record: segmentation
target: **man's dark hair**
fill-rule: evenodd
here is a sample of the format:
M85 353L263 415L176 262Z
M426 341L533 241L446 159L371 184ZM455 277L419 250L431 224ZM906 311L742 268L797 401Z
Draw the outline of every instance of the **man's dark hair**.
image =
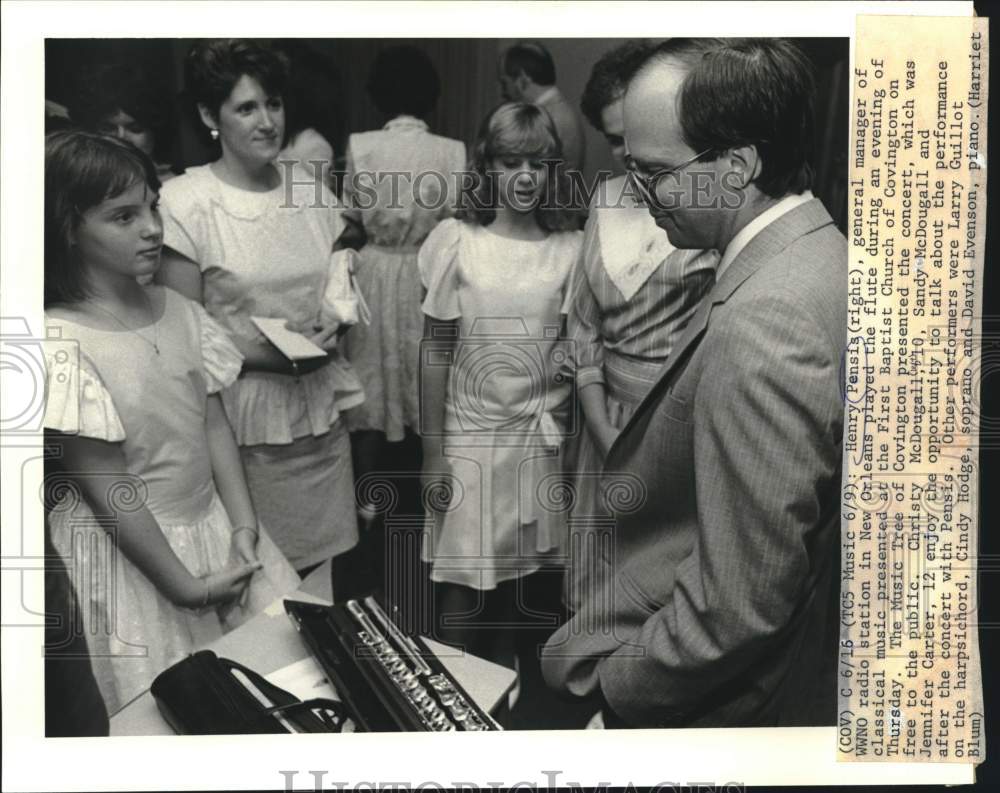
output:
M379 112L389 116L404 114L420 118L426 116L434 107L440 95L440 78L429 57L418 48L407 45L398 45L382 50L376 58L368 78L367 90Z
M285 92L289 66L286 56L267 45L247 39L215 39L198 41L189 52L185 64L185 91L192 102L204 104L216 117L223 102L228 98L236 84L245 75L255 79L270 95L283 96Z
M522 41L511 46L503 53L501 63L503 73L509 77L516 77L523 72L536 84L540 86L550 86L555 84L556 80L555 66L551 56L547 49L538 42L528 41Z
M679 95L679 117L686 145L697 151L708 149L718 152L745 145L754 145L762 159L762 171L754 182L765 194L774 197L801 193L812 186L813 170L810 160L813 140L813 96L815 88L811 63L798 47L787 39L741 38L737 39L670 39L655 48L637 73L651 63L666 61L677 63L688 70Z
M641 40L629 40L606 52L596 61L582 95L580 105L581 111L593 127L603 133L601 114L604 109L622 96L625 92L629 81L636 71L647 59L653 48L651 43Z

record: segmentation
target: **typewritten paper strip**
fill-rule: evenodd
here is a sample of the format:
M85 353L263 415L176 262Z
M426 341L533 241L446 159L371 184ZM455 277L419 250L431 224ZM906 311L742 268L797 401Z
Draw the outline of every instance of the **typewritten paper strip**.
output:
M849 328L845 361L845 425L838 740L838 759L861 761L982 762L985 745L978 641L976 558L977 543L981 294L986 208L987 19L895 17L858 17L852 95L849 202Z

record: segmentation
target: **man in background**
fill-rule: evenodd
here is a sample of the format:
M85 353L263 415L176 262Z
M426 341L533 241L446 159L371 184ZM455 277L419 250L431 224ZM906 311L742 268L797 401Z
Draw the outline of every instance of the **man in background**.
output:
M561 93L556 85L556 72L552 58L547 49L537 42L517 42L502 53L499 64L499 79L503 98L507 101L527 102L543 107L550 115L563 145L564 158L568 169L582 169L584 158L584 131L582 119L576 109Z

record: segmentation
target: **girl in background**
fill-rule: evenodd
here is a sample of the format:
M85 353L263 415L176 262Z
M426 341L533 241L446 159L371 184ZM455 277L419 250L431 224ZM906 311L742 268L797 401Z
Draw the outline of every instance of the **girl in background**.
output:
M348 214L362 223L368 240L357 259L358 287L372 311L372 325L355 325L346 336L347 354L360 375L367 401L347 414L355 450L356 473L359 477L381 467L386 442L399 442L418 427L418 374L420 341L423 329L422 290L417 264L417 249L440 220L455 213L454 175L465 167L464 143L431 133L423 118L432 110L439 96L439 78L427 55L412 46L393 46L378 53L366 87L379 112L389 119L384 128L349 136L344 196ZM365 521L374 518L373 506L362 502L359 512ZM401 175L394 178L379 178L393 173Z
M606 525L598 484L604 461L612 443L651 386L701 300L713 286L718 257L715 251L676 250L637 198L634 187L621 175L608 180L596 194L585 229L582 256L573 274L567 324L571 367L585 419L576 454L569 457L574 476L574 500L565 593L566 606L573 611L599 588L607 572L601 559L611 559L612 537L599 527ZM581 109L591 124L604 135L619 166L625 163L623 107L624 92L636 66L642 62L649 44L630 40L606 53L596 62L581 99Z
M568 275L579 252L583 234L571 230L576 220L556 205L559 190L549 177L561 157L561 144L546 111L530 104L507 103L492 111L481 127L470 167L481 180L463 220L443 220L426 240L419 254L420 272L427 292L423 307L426 318L421 392L424 471L427 485L444 484L425 493L434 507L426 530L424 551L437 587L440 637L466 647L479 655L510 664L512 631L485 631L486 625L509 624L516 615L521 636L526 614L517 615L514 607L533 599L524 592L564 546L565 516L550 494L559 488L562 466L560 455L562 421L568 407L569 384L557 377L561 315Z
M147 688L157 673L298 586L298 578L259 524L252 505L233 436L218 395L239 373L242 358L223 330L198 305L163 287L141 285L135 278L157 270L162 242L162 226L157 206L160 185L152 161L126 141L84 132L62 131L46 139L45 268L47 392L45 426L62 470L48 482L52 542L66 565L81 602L79 610L97 683L110 714Z
M248 40L205 40L195 45L187 58L186 89L196 103L200 121L220 149L219 160L192 169L163 187L165 255L157 280L202 303L228 333L244 357L242 376L222 393L227 413L233 423L255 508L288 559L303 574L329 558L341 556L356 545L358 536L349 441L340 412L363 401L364 395L356 376L337 350L340 327L326 327L320 320L321 301L329 271L331 253L344 227L338 202L325 186L300 175L292 184L290 170L274 166L285 136L286 59L277 52ZM302 333L327 352L326 356L296 363L287 359L257 331L251 316L284 318L289 329ZM346 569L333 580L343 582L350 572Z
M75 81L75 89L68 110L71 120L85 130L114 136L127 140L153 159L161 184L176 175L170 162L170 153L174 135L174 99L164 84L152 77L141 64L112 61L92 65L82 70Z

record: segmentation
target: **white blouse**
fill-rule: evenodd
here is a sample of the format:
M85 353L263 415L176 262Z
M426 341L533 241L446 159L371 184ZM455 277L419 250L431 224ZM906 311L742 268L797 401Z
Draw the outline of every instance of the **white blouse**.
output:
M204 307L235 338L258 343L263 339L249 318L255 316L285 318L289 329L309 335L318 319L332 250L344 227L341 208L332 192L296 168L291 181L283 168L281 185L268 192L250 192L223 183L207 165L193 168L162 186L161 195L165 244L199 264L203 277ZM340 412L365 400L361 385L350 364L335 351L330 363L297 379L278 373L249 371L223 393L223 400L239 444L288 444L298 437L323 435L338 420Z

